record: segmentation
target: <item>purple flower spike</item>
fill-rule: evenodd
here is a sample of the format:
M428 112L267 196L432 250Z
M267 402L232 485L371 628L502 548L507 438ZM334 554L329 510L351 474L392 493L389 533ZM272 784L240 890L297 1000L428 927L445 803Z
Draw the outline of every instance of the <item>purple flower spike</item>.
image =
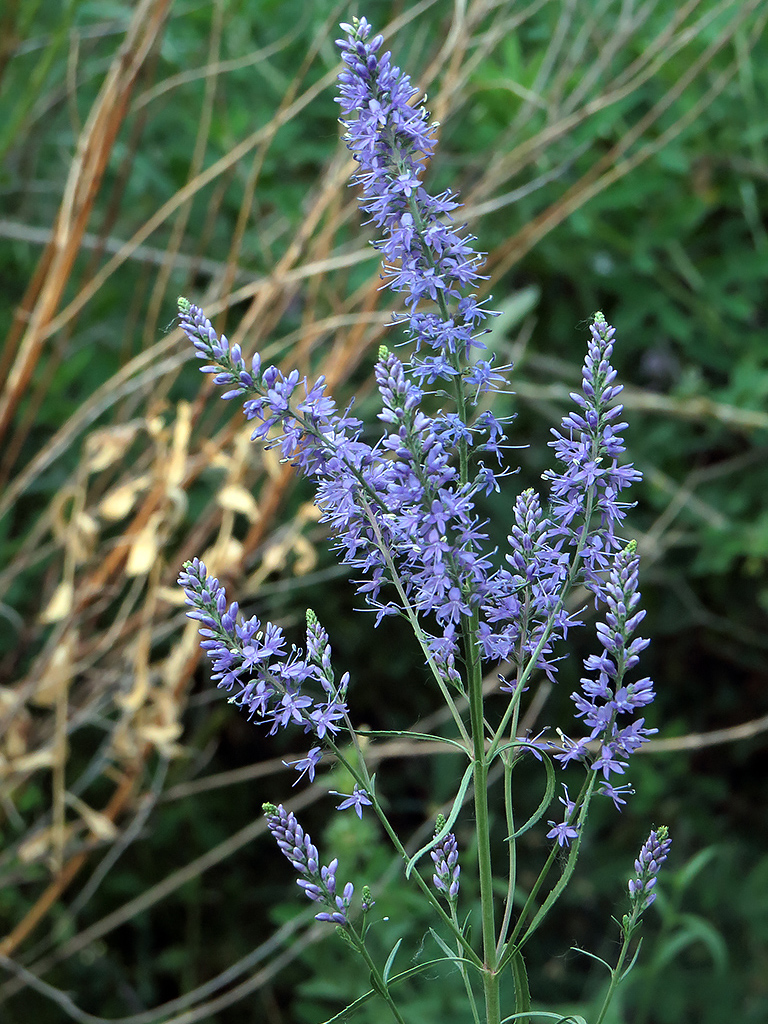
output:
M335 859L327 866L320 866L318 851L300 825L292 812L287 812L283 806L264 803L263 808L268 826L283 853L301 876L297 882L309 899L324 905L328 909L315 915L317 920L327 921L344 926L347 922L347 914L354 891L352 883L346 884L341 895L337 894L336 872L339 862Z
M606 783L600 791L613 799L617 806L625 801L618 794L631 792L627 787L616 789L606 782L612 774L624 775L629 757L657 730L644 728L644 718L637 718L624 725L621 721L651 703L654 698L653 684L647 677L630 683L625 681L625 674L639 663L639 653L648 646L649 640L632 636L646 613L636 608L641 597L637 589L639 559L636 552L636 543L632 542L615 556L607 583L603 584L604 598L607 608L604 622L597 622L596 631L604 652L585 658L584 668L593 675L581 679L582 689L572 694L578 717L582 718L589 731L588 740L599 739L601 744L600 756L592 763L593 770L601 772ZM582 745L577 756L573 744L569 742L555 757L564 764L578 756L587 757L587 752Z
M281 629L270 623L263 625L255 616L242 622L236 602L228 606L225 592L218 580L209 576L205 564L198 559L184 564L178 580L192 609L186 615L200 622L201 646L209 656L217 685L232 693L229 701L271 725L271 734L295 722L319 737L338 731L338 722L346 713L346 678L335 688L329 664L330 653L324 649L319 666L312 658L306 659L294 648L289 651ZM319 747L314 747L300 765L300 771L308 771L312 780L319 755ZM316 684L316 690L324 692L324 701L317 700L301 689L307 682Z
M453 833L449 833L434 846L430 853L435 866L435 872L433 876L433 883L436 889L451 903L455 902L458 896L459 886L460 867L458 862L459 852L456 838ZM437 819L435 834L436 836L445 825L445 818L440 814Z
M591 523L589 535L583 539L582 556L587 583L599 594L602 582L599 572L608 566L610 553L622 547L614 529L623 521L628 504L617 501L619 493L642 476L632 465L620 465L619 458L626 451L620 435L626 428L626 423L618 421L624 407L610 404L621 391L623 386L615 384L616 372L610 362L615 331L598 311L591 326L587 354L582 371L582 393L570 393L580 411L570 413L563 419L560 430L552 430L555 440L549 443L565 467L562 472L548 471L545 476L551 483L554 519L557 526L556 534L573 542L582 541L582 522L589 494L597 522Z
M666 826L662 826L651 832L648 839L641 849L639 856L635 863L636 878L630 880L628 884L631 904L638 915L648 908L656 899L655 889L659 868L667 858L671 845L671 839Z
M345 67L339 76L339 102L348 146L360 166L355 178L364 191L359 203L386 237L373 244L382 251L390 289L403 293L410 311L406 318L416 344L431 347L443 356L459 353L465 358L473 347L485 348L473 337L476 326L487 316L474 295L464 293L479 282L482 256L475 252L463 228L453 229L447 215L459 205L454 195L447 191L433 197L420 183L424 164L433 155L436 132L423 105L415 102L419 91L411 85L410 78L391 62L391 53L380 53L382 36L370 37L371 27L364 18L340 26L348 36L337 41ZM436 362L432 358L426 373L448 380L457 372L451 361ZM455 315L446 315L448 301L458 305ZM416 310L426 302L431 308L425 312Z

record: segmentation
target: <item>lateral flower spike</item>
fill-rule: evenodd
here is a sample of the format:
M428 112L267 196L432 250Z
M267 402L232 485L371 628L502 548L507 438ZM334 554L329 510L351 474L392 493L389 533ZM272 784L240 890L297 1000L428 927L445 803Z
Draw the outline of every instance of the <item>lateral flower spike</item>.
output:
M659 869L667 858L672 842L667 825L659 828L651 832L635 863L636 878L629 880L628 886L631 903L637 917L650 907L656 898L655 890Z
M459 890L460 867L458 863L459 854L456 838L453 833L448 833L435 846L430 852L435 868L433 883L436 889L452 904L456 901ZM440 813L437 817L435 835L439 833L446 823L445 817Z
M317 849L292 812L288 812L282 805L263 804L269 830L275 838L281 851L301 877L296 881L309 899L327 908L314 916L317 920L331 922L344 927L347 923L347 914L354 891L353 883L346 883L340 896L337 891L336 873L339 861L335 858L326 866L321 866Z

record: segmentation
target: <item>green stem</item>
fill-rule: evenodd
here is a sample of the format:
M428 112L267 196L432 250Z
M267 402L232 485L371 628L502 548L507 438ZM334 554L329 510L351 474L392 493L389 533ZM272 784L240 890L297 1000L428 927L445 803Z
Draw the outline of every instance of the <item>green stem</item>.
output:
M463 962L458 962L457 965L461 974L474 1020L474 1024L480 1024L475 997L466 967ZM455 902L451 902L451 917L456 928L460 931L460 926L458 920ZM461 954L461 945L457 946L459 954Z
M352 925L348 923L344 928L345 933L355 948L365 961L370 971L375 990L386 1002L395 1020L400 1024L406 1024L391 995L387 984L367 950L364 942Z
M611 973L611 981L598 1016L593 1024L601 1024L609 1007L621 978L621 971L627 956L631 939L631 931L626 929L623 943L616 966Z
M512 797L512 785L513 753L502 755L504 767L504 795L506 826L509 837L508 875L507 893L503 919L499 930L497 944L497 957L501 955L511 920L513 909L516 884L517 864L516 840L513 838L515 830L514 808Z
M409 856L382 808L374 791L369 790L371 783L367 768L363 771L359 770L350 762L332 739L327 735L326 741L336 757L352 776L354 780L368 792L374 810L394 847L406 863L410 860ZM441 919L448 927L462 947L466 955L478 968L482 968L482 962L459 928L443 908L437 897L432 891L417 869L413 868L411 874L433 908Z
M501 956L498 965L499 972L510 961L515 952L520 950L542 922L564 890L575 868L582 839L587 814L594 786L597 780L596 774L591 769L579 795L574 802L574 809L569 821L579 821L579 835L571 848L564 871L533 918L525 933L518 939L536 898L560 851L560 847L555 843L534 884Z
M497 969L496 935L494 905L493 878L490 843L490 826L487 789L488 765L485 752L483 710L482 675L479 651L473 639L477 634L477 614L476 611L465 626L465 655L467 662L471 725L474 755L474 770L473 775L476 836L478 852L478 867L481 903L483 954L483 981L486 1011L486 1024L500 1024L501 1015L500 1006L499 977Z

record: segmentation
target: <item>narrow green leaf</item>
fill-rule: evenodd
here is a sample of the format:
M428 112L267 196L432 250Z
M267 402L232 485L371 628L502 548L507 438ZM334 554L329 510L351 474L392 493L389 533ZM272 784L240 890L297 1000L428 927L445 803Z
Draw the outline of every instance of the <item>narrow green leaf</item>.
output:
M402 737L406 737L410 739L420 739L425 741L446 744L453 746L463 753L469 756L470 754L465 744L451 738L430 734L426 734L404 730L381 730L357 729L358 736L374 737L374 738L391 736Z
M543 816L553 799L556 783L556 779L554 769L551 760L546 753L542 752L543 760L547 775L547 781L544 795L540 803L537 808L525 823L510 836L506 841L511 841L517 838L537 823Z
M524 1015L531 1009L531 999L528 979L524 959L520 950L515 950L511 958L510 964L514 978L515 992L515 1006L517 1014L523 1014L519 1018L521 1024L529 1024L530 1018Z
M619 982L623 982L625 979L633 969L639 957L643 942L642 937L638 943L634 954L631 961L624 970L619 978Z
M393 964L398 950L403 940L402 937L398 939L390 953L385 964L383 972L383 978L385 983L388 982L391 970Z
M406 868L406 878L410 877L411 872L419 859L450 832L461 808L465 794L471 780L473 771L473 765L469 765L464 775L449 815L443 828L426 844L409 859Z
M447 944L437 932L430 926L429 930L435 940L446 955L452 959L461 959Z
M592 959L604 966L609 971L607 972L612 973L613 968L603 959L587 950L577 947L571 947L571 951L583 955Z

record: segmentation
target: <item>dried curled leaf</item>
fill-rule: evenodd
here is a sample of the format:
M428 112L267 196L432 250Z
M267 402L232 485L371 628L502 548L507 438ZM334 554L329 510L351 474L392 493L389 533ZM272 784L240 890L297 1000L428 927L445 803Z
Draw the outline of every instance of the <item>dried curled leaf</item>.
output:
M57 587L45 608L39 616L39 622L44 625L49 625L60 621L68 616L72 610L74 597L74 587L71 580L63 580Z
M257 520L260 514L258 504L252 494L241 484L228 484L218 492L217 499L222 508L245 515L252 522Z
M153 513L146 524L136 536L131 546L126 564L125 573L129 578L148 574L154 565L158 555L160 545L159 530L162 517L162 513Z

